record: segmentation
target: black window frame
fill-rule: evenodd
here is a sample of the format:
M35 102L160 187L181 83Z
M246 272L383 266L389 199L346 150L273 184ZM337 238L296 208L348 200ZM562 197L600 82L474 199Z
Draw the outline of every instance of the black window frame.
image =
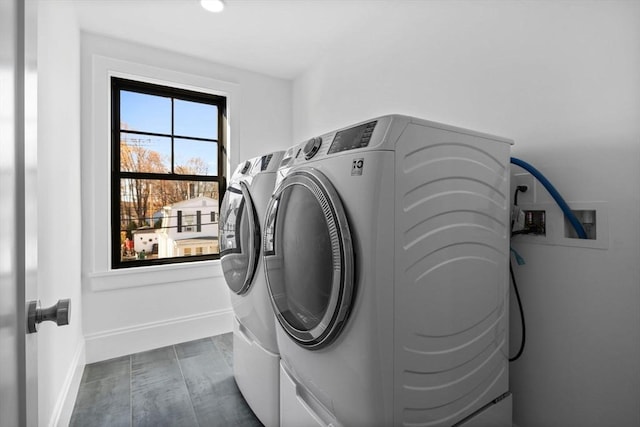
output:
M111 268L116 269L215 260L220 258L219 254L179 256L167 258L149 259L121 260L121 218L121 188L120 184L122 179L143 179L147 180L217 182L218 186L218 213L226 190L227 176L227 148L228 140L226 128L227 120L227 100L224 96L205 93L112 76L110 81L111 105ZM120 147L122 131L143 136L170 137L173 153L174 139L184 139L213 141L217 142L217 151L218 169L216 175L200 175L178 174L174 173L174 160L171 161L171 172L167 173L135 172L121 171L121 154ZM172 98L171 134L125 130L121 129L120 110L120 94L121 90L151 95ZM218 106L218 139L200 138L174 134L173 99L195 102Z

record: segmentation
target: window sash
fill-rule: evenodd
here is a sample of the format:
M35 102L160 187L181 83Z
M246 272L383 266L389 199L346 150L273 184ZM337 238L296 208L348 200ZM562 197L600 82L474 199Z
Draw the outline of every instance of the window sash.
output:
M195 255L149 259L121 260L121 208L123 204L121 189L121 182L125 179L172 181L195 182L217 182L218 200L218 213L226 187L225 167L226 161L226 97L200 93L178 88L172 88L143 82L111 77L111 134L112 142L111 153L112 157L111 168L111 239L112 243L111 264L113 269L152 265L157 265L218 259L220 254L210 254L208 250ZM148 132L121 128L120 94L122 90L167 97L172 100L171 125L171 134ZM170 173L121 171L121 141L123 133L135 135L171 138L171 146ZM194 136L174 134L174 123L173 103L175 99L197 102L216 106L218 114L217 123L217 138L205 138ZM174 152L174 143L175 139L217 143L217 170L210 174L181 174L175 173L176 162ZM199 222L191 226L198 231L203 230ZM177 227L180 232L182 227ZM211 217L215 216L213 211Z

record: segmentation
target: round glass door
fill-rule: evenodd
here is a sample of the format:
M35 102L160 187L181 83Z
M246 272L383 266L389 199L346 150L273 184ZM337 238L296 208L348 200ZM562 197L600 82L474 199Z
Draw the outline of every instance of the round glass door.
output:
M220 249L220 258L224 276L229 287L235 293L240 295L247 292L251 285L258 263L260 247L260 230L256 212L246 183L242 181L237 185L230 185L223 200L221 208L219 237Z
M288 175L276 190L267 209L264 239L264 263L268 287L277 319L288 334L301 346L313 349L321 348L329 344L338 336L346 321L350 310L354 288L353 251L350 231L344 209L337 193L326 177L317 170L310 168L301 168Z

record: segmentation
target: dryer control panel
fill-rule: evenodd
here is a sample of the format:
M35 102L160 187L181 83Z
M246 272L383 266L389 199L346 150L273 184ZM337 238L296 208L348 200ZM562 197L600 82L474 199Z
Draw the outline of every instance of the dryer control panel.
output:
M279 165L280 175L285 175L289 168L309 162L314 162L329 156L350 155L351 151L366 150L392 150L396 141L406 125L411 121L411 117L396 115L387 115L378 117L314 137L290 147L286 152ZM390 129L394 129L393 133L389 133Z
M329 149L327 154L332 154L338 152L360 148L366 147L369 143L377 122L378 121L373 121L353 127L337 132Z

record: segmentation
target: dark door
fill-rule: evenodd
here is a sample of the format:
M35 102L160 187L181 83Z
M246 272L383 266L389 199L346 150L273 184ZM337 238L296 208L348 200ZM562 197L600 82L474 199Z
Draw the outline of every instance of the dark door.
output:
M230 289L237 294L241 295L248 291L253 281L259 258L261 233L256 211L247 186L244 180L230 185L223 200L221 208L219 237L220 245L221 264L226 281Z
M330 343L339 335L348 317L354 292L354 259L351 236L346 214L338 194L325 175L313 168L301 168L289 174L277 188L267 209L264 236L264 262L268 287L277 319L284 329L297 344L312 349L322 348Z

